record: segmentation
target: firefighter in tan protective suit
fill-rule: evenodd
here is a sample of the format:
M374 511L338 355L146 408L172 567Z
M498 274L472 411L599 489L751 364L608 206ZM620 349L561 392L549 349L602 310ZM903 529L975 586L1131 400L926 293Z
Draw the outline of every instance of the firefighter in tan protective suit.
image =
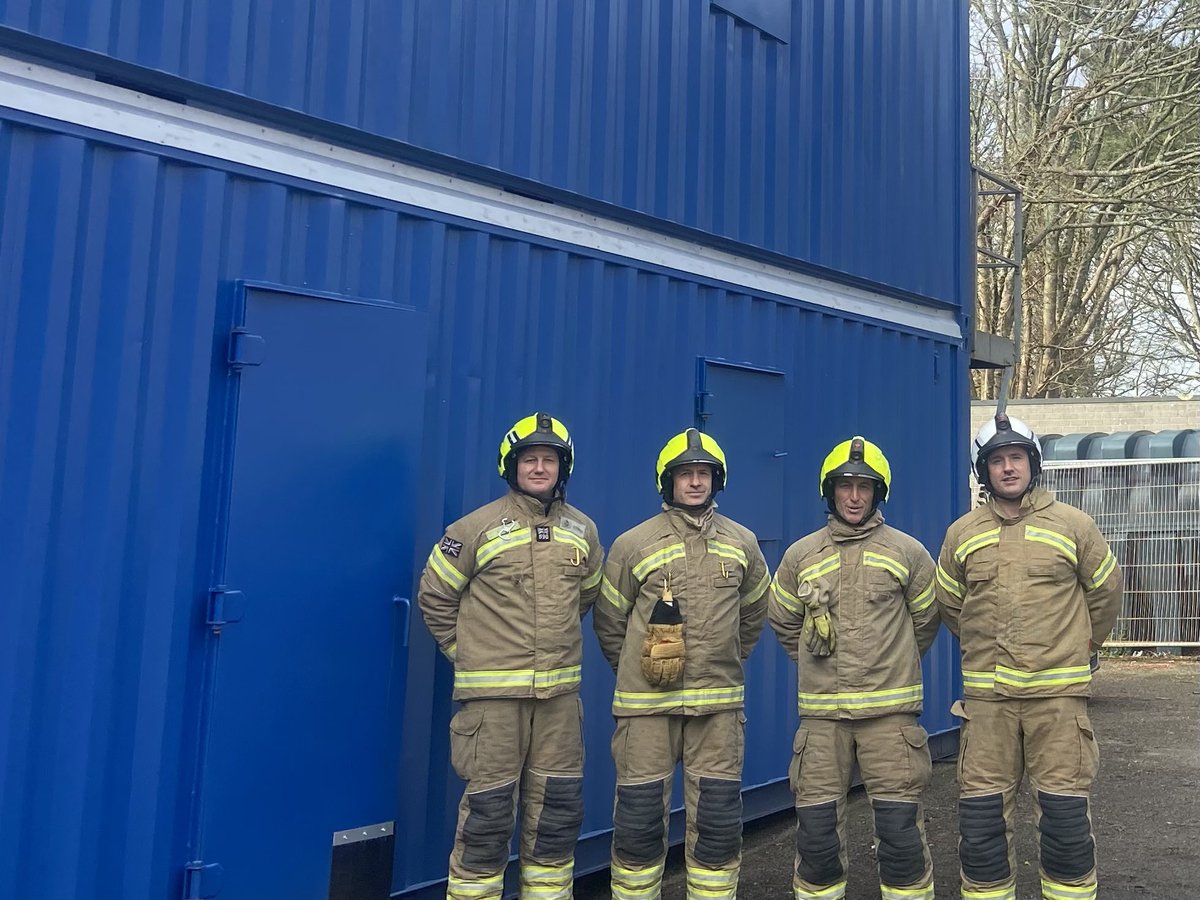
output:
M769 615L773 629L798 668L801 725L796 734L790 776L796 806L797 828L793 889L795 900L834 900L845 896L848 853L844 825L845 803L856 759L873 808L882 900L933 900L932 863L925 836L921 796L932 774L927 732L916 722L922 708L923 685L920 660L938 632L939 617L934 595L935 565L919 541L885 524L877 506L887 498L891 481L890 465L878 447L860 436L838 444L823 461L818 484L829 511L828 525L789 546L772 582Z
M1115 624L1121 597L1121 575L1114 556L1091 518L1036 486L1041 467L1040 447L1034 432L1020 420L1000 414L984 425L974 440L974 465L980 482L991 495L988 503L958 519L949 529L939 557L937 599L949 629L960 638L964 697L953 709L963 718L959 759L961 896L966 900L1016 900L1016 858L1012 840L1014 798L1024 772L1028 773L1035 799L1035 817L1039 828L1041 893L1046 900L1095 900L1098 891L1088 792L1099 765L1099 753L1086 707L1090 688L1089 650L1099 647Z
M735 898L740 867L742 822L741 785L744 744L744 665L764 625L769 572L753 532L716 512L713 496L727 483L726 456L712 437L691 428L668 441L657 461L656 484L664 500L663 511L617 538L609 554L593 621L603 653L617 674L613 710L617 723L612 745L617 777L611 867L611 895L618 900L654 900L660 896L666 853L671 790L676 763L683 760L686 819L685 850L688 898Z
M455 668L453 697L462 704L451 721L450 748L453 767L466 782L449 867L447 897L453 900L488 900L501 897L519 797L523 813L520 843L520 897L547 900L572 897L574 852L583 816L580 680L582 656L580 620L598 597L603 552L593 520L565 502L565 485L575 463L572 441L563 423L542 412L518 421L500 443L498 466L510 488L507 494L453 523L432 551L420 582L419 605L428 628Z

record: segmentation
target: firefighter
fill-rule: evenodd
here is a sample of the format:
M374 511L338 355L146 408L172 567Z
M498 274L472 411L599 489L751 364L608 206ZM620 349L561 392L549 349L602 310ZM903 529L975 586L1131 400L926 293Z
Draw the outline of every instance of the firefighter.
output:
M523 811L520 844L520 897L547 900L572 897L574 852L583 816L580 682L582 654L580 621L598 596L603 552L593 520L565 502L565 487L574 465L573 443L561 421L541 412L519 420L502 438L498 456L499 475L510 485L505 495L451 524L431 553L419 584L419 604L425 621L443 653L455 665L453 699L462 703L449 725L452 766L466 783L450 858L447 897L453 900L500 899L518 803Z
M890 463L876 445L858 435L837 445L826 457L819 473L819 489L828 509L827 525L790 545L772 582L768 619L785 649L798 666L800 727L796 733L789 776L795 800L797 823L793 892L796 900L831 900L845 895L848 856L844 825L846 797L856 759L873 809L882 900L933 900L932 860L926 843L921 798L932 772L927 733L918 723L923 694L921 659L938 632L939 616L934 596L935 567L931 556L917 540L885 524L878 507L890 495Z
M725 453L711 436L690 428L667 441L656 463L656 486L663 499L662 511L619 537L610 550L593 621L602 651L617 675L612 709L617 723L612 743L617 778L611 865L611 895L618 900L652 900L660 896L666 854L671 791L676 765L682 758L686 815L685 850L688 898L735 898L740 867L742 822L741 784L744 744L744 666L764 626L769 573L754 533L717 512L714 497L728 482Z
M1101 645L1115 623L1121 599L1121 575L1114 556L1091 518L1037 486L1042 460L1035 432L1018 419L1001 414L984 424L973 441L973 462L978 479L990 496L986 504L958 519L949 529L939 556L937 597L944 621L960 640L964 698L952 710L963 719L959 757L961 897L965 900L1016 900L1016 858L1012 840L1014 798L1024 773L1028 774L1035 801L1035 819L1039 828L1041 893L1047 900L1093 900L1097 897L1095 856L1088 795L1100 759L1087 708L1091 677L1088 653Z

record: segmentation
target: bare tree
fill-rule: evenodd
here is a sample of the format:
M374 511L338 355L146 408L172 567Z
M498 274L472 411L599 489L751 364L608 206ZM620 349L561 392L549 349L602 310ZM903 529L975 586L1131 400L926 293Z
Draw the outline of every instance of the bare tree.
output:
M1200 222L1158 236L1145 255L1122 301L1136 308L1141 322L1129 353L1130 367L1118 393L1153 394L1200 390Z
M1185 267L1188 250L1194 264L1200 154L1200 5L1190 0L972 0L972 122L975 156L980 165L1022 186L1025 193L1024 310L1020 357L1013 381L1013 396L1044 397L1099 395L1124 392L1148 358L1161 358L1163 352L1139 338L1149 316L1176 321L1170 353L1184 364L1187 359L1189 306L1167 302L1181 295L1170 283L1189 285L1194 303L1196 269ZM1011 276L1003 270L988 270L978 280L977 311L980 328L1003 334L1012 327ZM1012 238L1000 200L980 205L978 226L982 243L1003 251ZM994 396L995 378L979 377L975 387L979 396ZM1155 389L1169 387L1169 366L1156 372Z

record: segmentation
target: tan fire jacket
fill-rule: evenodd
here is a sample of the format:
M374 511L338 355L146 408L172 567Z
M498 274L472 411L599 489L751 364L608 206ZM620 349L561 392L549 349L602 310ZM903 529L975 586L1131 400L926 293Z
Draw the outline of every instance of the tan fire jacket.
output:
M920 658L933 642L940 623L934 596L935 567L931 556L917 540L885 524L878 510L866 522L854 527L831 515L828 526L804 537L787 549L773 581L769 609L770 622L785 650L798 663L798 705L802 717L861 719L897 713L921 713L923 688ZM821 581L832 590L829 608L837 640L836 650L826 658L812 655L800 642L806 607L798 597L800 583Z
M744 706L744 662L749 656L764 626L769 572L753 532L714 511L698 518L664 504L664 511L620 536L613 544L607 561L593 620L601 648L617 676L612 713L617 716L660 714L700 715ZM683 682L678 688L657 691L649 686L641 671L642 648L650 616L661 595L669 571L673 596L684 621L685 656Z
M1111 630L1119 612L1122 589L1121 574L1115 558L1093 520L1078 509L1056 501L1050 490L1036 489L1024 498L1018 516L1004 519L991 502L963 516L949 528L939 557L937 598L947 627L960 638L964 695L983 699L1090 694L1089 640L1099 647Z
M432 551L420 581L418 600L422 615L440 648L455 663L454 699L551 697L580 689L582 653L580 621L598 597L603 553L593 520L563 501L555 501L547 508L536 499L513 490L453 523Z

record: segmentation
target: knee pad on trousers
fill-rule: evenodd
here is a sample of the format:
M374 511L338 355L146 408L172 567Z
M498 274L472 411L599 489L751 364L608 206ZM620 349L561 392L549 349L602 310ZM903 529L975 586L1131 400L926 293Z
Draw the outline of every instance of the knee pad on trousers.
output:
M504 867L508 858L514 818L514 783L468 795L468 814L462 830L462 862L464 867L472 871L493 872Z
M959 852L963 873L973 882L986 883L1004 881L1011 877L1008 855L1006 825L1003 814L1003 794L991 794L978 797L962 798L959 802L960 835Z
M840 842L837 831L837 800L820 804L797 808L797 830L796 843L799 860L796 873L809 884L824 885L832 884L842 879L845 874L840 858Z
M1040 842L1041 865L1046 874L1058 880L1067 881L1084 877L1095 868L1094 842L1088 817L1088 802L1086 797L1050 794L1038 790L1037 800L1041 809Z
M567 777L547 776L542 810L538 821L533 855L534 859L556 860L571 856L577 843L583 816L582 777L574 776Z
M914 884L920 880L926 867L923 844L916 820L918 806L915 802L872 800L876 834L878 841L878 861L881 880L884 884L897 887Z
M622 860L637 865L643 865L656 861L665 854L664 798L664 784L663 779L648 783L633 785L618 785L614 818L613 852Z
M741 784L738 780L700 777L699 782L699 794L696 816L697 836L692 856L699 862L713 868L723 866L736 858L741 849L742 817Z

